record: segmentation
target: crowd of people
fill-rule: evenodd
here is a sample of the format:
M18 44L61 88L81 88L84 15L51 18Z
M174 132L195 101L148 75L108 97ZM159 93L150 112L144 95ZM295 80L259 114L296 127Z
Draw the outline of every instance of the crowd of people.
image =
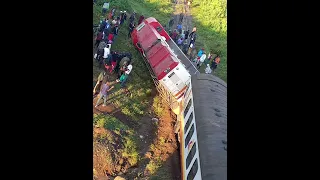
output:
M195 25L193 28L191 32L191 34L187 28L187 30L183 30L182 24L182 20L183 18L181 14L180 16L179 22L177 26L173 31L169 30L169 34L171 38L175 41L177 45L183 52L185 54L191 57L191 51L195 48L195 44L197 37L196 30L197 32L197 28ZM217 67L217 66L220 62L220 57L219 53L216 53L214 58L213 55L214 55L211 51L207 57L205 50L204 52L204 48L201 48L198 53L196 57L192 62L196 63L198 70L204 63L206 66L205 73L211 74ZM174 19L169 20L169 28L171 28L173 24Z
M126 88L126 83L133 68L133 64L132 55L130 52L119 52L111 49L113 43L118 35L119 29L122 24L127 20L127 11L119 11L119 15L117 17L116 9L112 8L108 14L107 13L108 7L109 9L109 4L104 3L102 11L102 15L105 17L100 23L100 27L96 36L94 47L96 52L94 57L99 64L99 68L101 69L97 82L94 88L93 93L94 97L100 95L95 106L96 108L102 99L104 99L103 107L106 105L106 101L108 97L108 92L112 90L115 83L120 83L120 88L124 90L127 95L131 92ZM129 18L128 37L130 38L133 30L135 26L136 13L134 11ZM117 76L116 81L110 83L109 75L113 75ZM140 24L144 18L143 14L139 19L138 24Z

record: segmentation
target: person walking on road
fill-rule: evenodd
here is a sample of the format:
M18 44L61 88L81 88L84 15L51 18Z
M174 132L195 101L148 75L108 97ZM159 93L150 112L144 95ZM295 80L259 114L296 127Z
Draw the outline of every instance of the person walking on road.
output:
M182 44L184 40L182 36L181 38L178 39L177 44L180 49L182 48Z
M189 30L187 30L183 33L185 34L185 39L188 39L189 34Z
M114 87L115 86L111 86L110 82L107 81L105 84L103 84L100 92L99 95L100 96L95 106L96 107L98 106L102 98L104 98L104 101L103 106L106 106L106 102L108 97L108 92L110 92Z
M177 26L178 31L181 35L182 33L182 24L180 22Z

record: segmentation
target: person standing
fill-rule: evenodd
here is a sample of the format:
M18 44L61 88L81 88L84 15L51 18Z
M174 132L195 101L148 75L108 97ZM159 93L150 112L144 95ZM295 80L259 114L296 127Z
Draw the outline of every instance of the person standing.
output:
M105 61L107 59L109 54L110 54L110 46L108 43L107 45L104 49L104 54L103 57Z
M127 82L128 77L132 70L133 66L132 67L133 63L134 62L130 61L128 66L127 66L126 70L122 76L121 80L117 80L117 82L121 82L121 83L120 87L123 88L125 87L125 83Z
M120 11L120 25L123 24L124 20L124 12L122 11Z
M182 13L180 13L180 20L179 18L180 21L178 22L182 23L184 16L184 14Z
M98 47L103 37L103 32L99 31L99 32L96 38L95 46Z
M196 40L196 34L197 33L193 32L192 33L191 32L189 36L190 38L190 45L191 47L191 43L193 48Z
M192 1L188 0L188 1L187 5L189 10L191 3L191 2Z
M187 42L188 41L184 41L182 48L183 53L186 55L187 55L188 50L189 46Z
M112 44L114 39L114 37L113 33L110 33L108 36L108 44Z
M124 22L127 18L127 16L126 11L124 11L124 17L123 15L124 18Z
M201 57L204 52L204 48L201 48L198 53L197 56L197 57L195 60L194 58L194 62L198 62L199 61Z
M181 35L182 33L182 24L180 22L177 26L178 31Z
M176 28L172 34L171 38L176 42L176 39L178 35Z
M114 35L118 35L118 31L119 27L118 25L115 25L113 31L113 33Z
M116 52L111 53L112 56L111 61L111 67L112 67L110 71L111 74L112 70L113 72L115 68L116 68L119 57L119 54Z
M97 54L97 58L95 58L99 61L101 57L103 57L104 48L105 48L107 44L103 41L101 41L98 47Z
M109 3L107 2L103 4L102 10L102 14L105 15L109 7Z
M185 34L185 39L188 39L189 34L189 30L187 30L183 33Z
M177 44L180 49L182 46L183 41L183 37L182 37L178 39Z
M130 22L129 27L128 38L131 38L131 34L134 28L135 27L134 22Z
M210 64L207 64L207 66L205 70L206 75L207 74L211 74L212 72L211 67L210 69Z
M116 18L115 20L114 18L111 23L113 25L115 25L117 22Z
M134 11L130 17L129 16L130 23L133 22L134 22L135 18L135 13Z
M142 14L139 19L138 24L142 24L140 23L144 20L144 16Z
M211 61L212 57L212 51L210 51L208 55L208 57L204 62L207 67L207 63L208 65Z
M214 71L217 67L220 62L220 57L218 54L213 61L211 65L212 70Z
M197 65L198 67L199 70L202 64L205 60L206 59L206 55L204 51L203 53L199 60Z
M119 64L120 68L120 73L118 74L118 78L120 78L124 73L127 69L127 65L129 64L130 60L130 58L126 56L122 58Z
M196 26L194 26L192 32L196 32L197 29Z
M93 90L93 95L95 95L96 94L98 89L100 89L100 87L106 75L106 72L102 71L101 71L97 79L96 85L95 86Z
M173 25L174 23L174 18L171 18L169 22L169 28L170 30Z
M111 18L114 19L115 14L115 10L117 9L113 8L111 12Z
M107 81L105 84L103 84L100 92L99 95L100 96L98 100L97 101L96 105L95 106L96 108L99 104L101 99L104 98L104 101L103 106L106 106L106 102L108 97L108 92L109 92L115 87L113 86L110 87L110 82Z

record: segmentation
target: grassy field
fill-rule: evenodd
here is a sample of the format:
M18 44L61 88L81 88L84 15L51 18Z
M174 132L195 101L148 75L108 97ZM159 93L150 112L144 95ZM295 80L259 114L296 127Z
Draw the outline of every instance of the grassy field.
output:
M193 22L197 27L198 38L196 47L201 48L199 45L204 47L207 51L211 49L214 53L219 52L221 56L221 60L220 65L217 69L217 76L227 82L227 12L226 14L227 8L227 0L193 0L193 2L191 5L191 13L193 17Z

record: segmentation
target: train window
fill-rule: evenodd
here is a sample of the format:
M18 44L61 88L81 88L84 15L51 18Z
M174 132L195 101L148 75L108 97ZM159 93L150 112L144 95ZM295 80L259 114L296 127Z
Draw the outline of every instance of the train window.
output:
M185 139L185 149L187 147L190 140L194 132L194 125L193 123Z
M159 32L163 31L161 30L163 29L159 26L155 29Z
M173 72L167 77L170 78L176 73Z
M184 111L184 118L188 112L190 108L192 103L192 100L191 97Z
M198 171L198 164L197 159L196 159L193 164L191 169L188 174L187 179L188 180L193 180Z
M193 113L192 111L186 123L184 129L185 134L186 133L192 121L193 117Z
M143 22L137 27L137 31L140 31L145 25L145 23Z
M191 150L188 155L186 161L186 168L187 170L196 152L196 141L193 145L193 148L192 146Z

